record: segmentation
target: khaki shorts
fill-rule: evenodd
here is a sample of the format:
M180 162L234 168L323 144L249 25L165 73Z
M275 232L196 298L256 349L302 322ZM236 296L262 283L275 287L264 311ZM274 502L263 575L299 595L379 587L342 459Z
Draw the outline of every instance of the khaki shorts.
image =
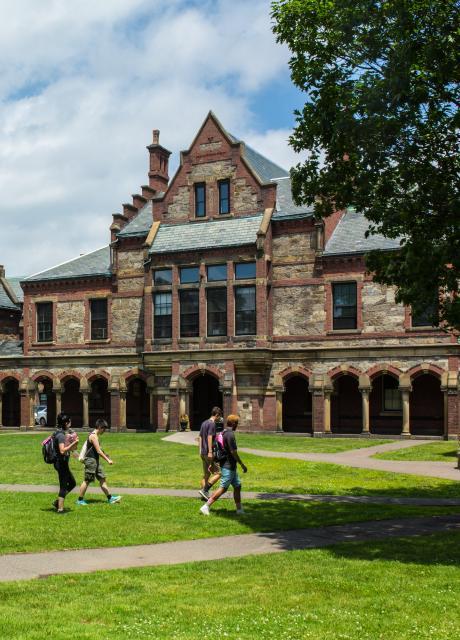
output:
M96 478L100 481L104 481L106 478L102 465L93 458L85 458L85 482L89 483L94 481Z
M214 461L209 459L207 455L201 455L202 462L203 468L203 474L204 476L209 473L212 474L220 473L220 466Z

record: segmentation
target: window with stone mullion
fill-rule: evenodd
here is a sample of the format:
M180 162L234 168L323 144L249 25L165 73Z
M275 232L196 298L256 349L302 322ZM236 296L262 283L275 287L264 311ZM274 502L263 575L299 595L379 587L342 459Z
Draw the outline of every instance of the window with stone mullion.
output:
M254 286L250 286L248 287L235 287L235 331L236 335L256 335L256 290Z
M159 292L154 295L154 338L159 339L163 338L168 339L172 337L172 296L171 292Z
M107 303L107 299L95 299L90 301L91 317L91 340L105 340L108 336L108 322Z
M195 289L188 289L179 291L180 309L180 337L199 337L199 291Z
M38 303L36 307L37 323L37 342L51 342L53 338L53 304L50 302L46 302L42 303Z
M209 337L222 336L227 336L227 288L211 288L207 290L207 334Z
M349 282L347 283L339 283L333 284L333 330L348 329L357 329L357 286L356 282Z

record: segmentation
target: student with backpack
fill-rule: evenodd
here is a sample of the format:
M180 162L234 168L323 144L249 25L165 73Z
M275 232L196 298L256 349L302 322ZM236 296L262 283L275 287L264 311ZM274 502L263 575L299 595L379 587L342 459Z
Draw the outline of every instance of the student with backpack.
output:
M64 501L67 494L71 492L76 485L76 481L69 467L70 452L76 448L78 443L78 438L77 434L73 433L71 438L69 438L69 431L71 424L71 418L63 412L57 415L57 430L52 436L55 452L54 466L58 474L59 482L59 490L58 499L53 502L53 506L57 511L58 514L64 514Z
M103 435L108 427L108 423L104 419L100 418L96 420L94 429L83 446L79 459L84 464L85 470L84 480L80 487L79 497L76 502L77 505L84 506L88 504L85 500L85 494L90 483L97 479L99 481L101 489L106 496L109 504L120 502L122 496L112 495L109 490L106 481L106 477L102 466L99 461L101 457L110 465L114 464L110 457L106 455L100 446L99 438Z
M243 473L247 473L247 468L241 460L237 451L237 446L234 431L238 428L239 416L230 414L227 418L227 427L221 436L215 438L214 459L220 463L221 477L220 486L200 509L202 515L210 516L210 508L214 502L220 498L228 489L231 484L234 490L234 499L236 507L236 513L239 515L244 513L241 503L241 482L237 470L237 463L241 466Z

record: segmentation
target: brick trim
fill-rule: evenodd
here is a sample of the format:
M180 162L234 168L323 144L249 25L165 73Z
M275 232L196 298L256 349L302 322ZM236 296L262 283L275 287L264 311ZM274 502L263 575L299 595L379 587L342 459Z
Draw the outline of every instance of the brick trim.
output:
M402 375L402 371L396 367L392 365L382 364L377 364L367 370L366 374L370 379L371 381L382 375L390 375L399 380L400 375Z

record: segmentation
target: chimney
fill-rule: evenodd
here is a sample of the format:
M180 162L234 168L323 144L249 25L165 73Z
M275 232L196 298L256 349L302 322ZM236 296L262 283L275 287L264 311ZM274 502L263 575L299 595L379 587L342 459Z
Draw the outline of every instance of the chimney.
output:
M149 175L149 187L158 191L166 191L169 182L168 169L168 163L171 152L169 151L159 144L159 139L160 131L155 129L152 133L152 145L147 146L150 156Z

